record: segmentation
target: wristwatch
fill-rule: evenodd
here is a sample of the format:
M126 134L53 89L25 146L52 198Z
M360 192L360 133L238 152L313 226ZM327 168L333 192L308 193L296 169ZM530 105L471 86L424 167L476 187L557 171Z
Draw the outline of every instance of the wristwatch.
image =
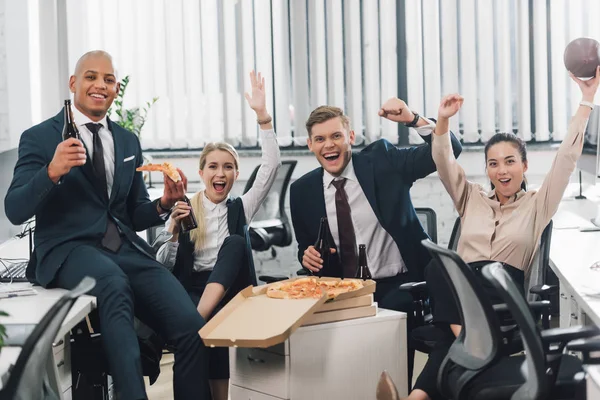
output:
M413 111L414 118L410 123L406 123L405 126L411 128L412 128L416 127L418 122L420 118L419 114Z

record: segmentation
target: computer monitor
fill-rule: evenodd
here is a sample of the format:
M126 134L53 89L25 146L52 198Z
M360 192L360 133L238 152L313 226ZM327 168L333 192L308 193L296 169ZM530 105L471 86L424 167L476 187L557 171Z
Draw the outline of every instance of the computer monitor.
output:
M583 152L577 164L577 166L580 170L592 176L595 181L598 190L600 190L600 114L600 106L595 106L589 118L585 134ZM596 226L600 227L600 201L597 207L598 209L596 217L592 221Z

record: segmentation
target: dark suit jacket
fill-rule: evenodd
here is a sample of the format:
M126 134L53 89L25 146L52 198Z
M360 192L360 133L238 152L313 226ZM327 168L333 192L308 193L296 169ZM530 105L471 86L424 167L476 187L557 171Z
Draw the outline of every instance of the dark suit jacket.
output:
M13 224L21 224L35 215L36 224L34 240L36 280L45 287L53 280L57 271L72 250L82 244L98 244L106 229L108 217L112 218L131 242L144 254L154 259L154 253L150 246L134 232L165 222L160 219L155 202L150 201L141 173L134 170L143 163L139 139L133 134L107 119L108 128L113 133L115 152L115 168L114 181L110 198L103 194L94 173L90 156L84 166L74 168L55 185L48 177L47 168L53 157L56 148L63 138L61 134L64 122L63 111L55 116L27 130L21 135L14 175L5 199L5 211L8 218ZM124 162L130 155L134 158Z
M410 189L415 181L428 175L437 169L431 156L430 136L424 138L427 143L419 146L399 149L384 139L377 140L359 152L352 155L353 166L358 180L380 224L392 237L399 249L408 270L410 280L424 280L423 270L431 258L420 242L427 237L418 219L410 197ZM298 242L298 258L301 263L303 254L307 246L314 245L318 234L320 218L326 215L323 185L323 168L319 167L301 177L291 185L290 194L291 214L296 238ZM327 276L341 276L340 258L334 255L330 260L329 271L322 271ZM462 148L460 143L452 134L452 144L456 157L460 154Z

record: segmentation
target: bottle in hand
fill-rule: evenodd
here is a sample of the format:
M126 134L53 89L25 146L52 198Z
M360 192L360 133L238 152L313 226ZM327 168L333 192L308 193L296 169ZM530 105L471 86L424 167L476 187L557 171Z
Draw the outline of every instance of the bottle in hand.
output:
M322 268L317 274L320 278L322 276L323 270L328 270L330 256L331 254L330 249L331 245L329 241L330 234L329 230L328 221L327 217L322 217L320 223L319 232L317 240L314 246L316 250L320 253L320 257L323 261Z
M64 124L63 128L62 135L63 140L66 140L70 138L75 138L81 141L81 137L77 127L74 121L71 106L71 101L72 100L68 99L64 101Z
M191 208L189 215L182 219L180 223L181 225L181 231L185 233L197 228L197 222L194 214L194 210L192 209ZM191 203L188 197L184 195L183 202L184 200L187 204L187 205L191 207Z
M358 266L355 278L364 280L373 279L371 274L367 263L366 248L366 244L359 244Z

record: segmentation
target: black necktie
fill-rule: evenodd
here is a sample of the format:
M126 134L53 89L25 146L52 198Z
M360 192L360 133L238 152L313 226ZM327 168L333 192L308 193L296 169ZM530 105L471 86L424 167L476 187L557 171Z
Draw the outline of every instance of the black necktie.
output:
M338 226L340 255L344 277L350 278L354 277L357 269L357 264L356 241L354 228L351 217L351 212L346 192L344 188L346 182L346 178L332 182L336 189L335 198L337 222Z
M86 126L93 135L93 157L92 162L94 171L106 200L108 201L108 191L105 166L104 161L103 146L99 134L102 124L96 123L87 123ZM106 230L101 243L104 247L114 252L118 251L122 244L122 241L117 227L109 214L108 216Z

